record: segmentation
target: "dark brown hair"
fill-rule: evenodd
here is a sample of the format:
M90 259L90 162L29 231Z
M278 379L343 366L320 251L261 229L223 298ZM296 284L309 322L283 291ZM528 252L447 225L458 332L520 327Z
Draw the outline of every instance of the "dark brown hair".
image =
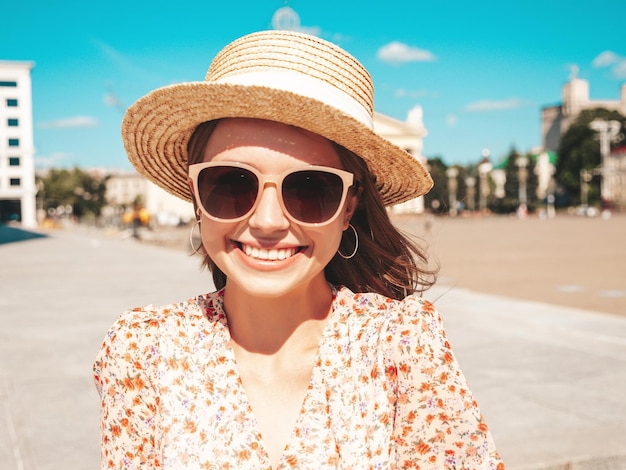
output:
M391 298L401 299L415 292L423 292L434 284L437 270L428 268L427 257L418 243L410 238L395 227L391 221L377 189L375 179L369 171L365 161L340 145L333 143L344 169L352 173L361 188L358 205L350 222L358 234L358 249L354 257L347 259L336 253L324 270L327 281L332 284L345 286L354 292L375 292ZM207 141L219 121L209 121L198 126L190 138L188 145L188 165L202 162ZM211 271L216 289L226 286L226 277L202 247L198 251L204 255L203 265ZM345 232L340 245L340 251L345 254L352 253L355 245L353 233L350 229Z

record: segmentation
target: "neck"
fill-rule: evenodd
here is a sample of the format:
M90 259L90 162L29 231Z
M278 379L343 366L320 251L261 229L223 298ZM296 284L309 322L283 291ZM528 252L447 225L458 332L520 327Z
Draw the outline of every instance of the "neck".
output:
M332 290L323 278L323 282L315 281L301 290L278 297L261 297L252 295L234 283L227 283L224 296L224 307L226 312L231 337L235 344L249 352L267 355L273 355L281 351L288 351L294 348L305 349L317 346L330 311L332 302Z

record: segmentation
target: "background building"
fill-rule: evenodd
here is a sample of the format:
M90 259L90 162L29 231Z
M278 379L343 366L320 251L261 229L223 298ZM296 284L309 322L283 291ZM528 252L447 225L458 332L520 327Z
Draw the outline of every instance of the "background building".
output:
M0 61L0 223L19 222L25 227L36 227L36 192L34 172L34 154L32 104L31 73L34 63L25 62Z
M542 127L542 145L545 150L557 152L561 136L565 133L571 124L583 110L602 108L612 111L617 111L626 116L626 84L621 85L620 100L589 100L589 85L588 81L577 77L575 72L569 81L562 86L562 103L556 105L543 107L541 111Z
M417 106L410 110L405 121L401 121L377 112L374 113L374 128L376 132L412 155L425 166L427 166L427 159L422 155L423 143L423 138L428 134L423 124L423 112L421 106ZM391 207L393 213L422 213L424 210L424 198L420 197Z
M112 175L107 178L105 198L108 206L104 213L108 223L112 223L124 213L133 212L139 206L149 214L151 225L163 225L174 226L187 223L194 219L193 206L190 202L185 201L169 193L150 182L136 172L126 172Z

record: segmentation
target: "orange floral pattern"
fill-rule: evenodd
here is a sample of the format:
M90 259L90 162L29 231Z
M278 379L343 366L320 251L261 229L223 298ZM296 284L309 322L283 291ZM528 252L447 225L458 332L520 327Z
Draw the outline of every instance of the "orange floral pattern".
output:
M504 469L488 429L452 353L439 316L432 304L413 295L399 302L373 294L355 294L343 287L334 291L333 309L322 337L306 397L280 463L280 469ZM101 400L102 468L235 469L272 469L238 372L223 306L223 290L163 308L146 307L123 313L108 332L94 365L95 381Z

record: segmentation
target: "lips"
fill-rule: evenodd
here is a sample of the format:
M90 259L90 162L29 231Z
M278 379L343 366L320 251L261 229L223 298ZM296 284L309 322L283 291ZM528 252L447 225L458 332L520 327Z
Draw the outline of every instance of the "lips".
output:
M246 256L257 259L267 261L273 261L284 260L293 256L299 251L299 247L295 247L276 249L278 248L267 249L240 244L239 246Z

